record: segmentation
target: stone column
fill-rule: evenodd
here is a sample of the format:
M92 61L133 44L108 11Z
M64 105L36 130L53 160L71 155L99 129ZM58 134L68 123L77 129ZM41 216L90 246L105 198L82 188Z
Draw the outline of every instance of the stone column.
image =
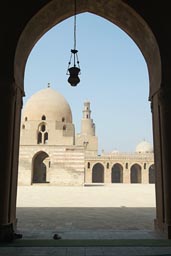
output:
M108 162L110 161L106 162L105 161L105 166L104 171L105 175L104 176L104 182L107 184L111 184L111 164ZM107 163L109 163L109 168L107 168Z
M0 231L0 241L5 241L13 239L12 235L15 230L16 222L16 207L17 185L18 161L19 149L20 121L23 91L13 82L9 81L3 81L3 86L1 86L1 90L0 113L1 120L0 131L1 137L0 148L1 146L0 155L1 159L0 172Z
M164 229L166 233L168 238L171 239L171 89L166 87L162 87L159 94L159 105L160 109L161 127L161 132L162 152L162 163L163 177L164 205Z
M162 129L161 114L159 102L159 92L158 92L152 96L151 101L152 122L153 124L153 134L154 154L155 174L155 184L156 204L156 218L154 221L155 229L162 232L164 231L164 224L165 218L164 207L165 209L164 202L164 194L163 173L163 160L162 139L162 135L163 131Z
M92 183L92 163L90 163L90 168L87 168L87 165L85 168L85 183Z
M148 184L149 183L148 180L148 166L147 162L143 162L142 165L142 184ZM144 168L145 166L144 165L146 164L146 168Z
M125 162L124 164L123 171L123 183L128 184L130 183L130 164L127 162ZM126 163L128 164L127 169L126 167Z

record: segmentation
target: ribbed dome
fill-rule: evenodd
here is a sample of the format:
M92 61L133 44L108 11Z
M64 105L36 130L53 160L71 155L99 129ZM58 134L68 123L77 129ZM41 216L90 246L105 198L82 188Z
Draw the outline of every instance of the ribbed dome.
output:
M47 120L62 121L60 122L64 121L68 123L72 123L72 115L71 110L69 105L63 96L56 91L49 87L47 88L39 91L30 98L27 102L23 110L23 118L29 120L41 120L43 115L44 116L45 116Z
M146 141L143 141L139 143L136 147L136 152L139 153L149 153L153 152L153 149L150 143Z

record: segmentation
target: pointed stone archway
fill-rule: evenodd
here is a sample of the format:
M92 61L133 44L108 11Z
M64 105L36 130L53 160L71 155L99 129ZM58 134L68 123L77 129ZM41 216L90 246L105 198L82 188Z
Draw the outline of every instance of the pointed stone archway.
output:
M156 184L156 216L155 227L161 231L166 231L168 237L171 238L171 209L170 205L171 199L171 171L171 163L170 159L171 143L170 129L171 125L170 112L171 93L170 86L171 78L169 70L171 65L168 42L162 34L167 35L167 29L162 32L161 27L156 25L155 18L151 20L144 13L140 6L136 8L136 4L131 4L131 1L106 1L104 6L104 0L96 0L92 1L86 0L78 1L77 9L78 13L87 12L93 13L107 19L121 28L133 39L140 49L146 61L149 74L149 98L151 102L152 112L155 162ZM0 239L3 240L2 236L15 226L16 216L17 174L18 166L20 119L22 102L22 98L24 94L24 71L28 56L37 41L52 27L73 14L74 7L70 0L52 0L43 5L36 5L36 9L32 8L32 11L26 15L25 23L20 24L19 27L12 27L12 39L9 44L3 46L5 50L4 53L5 58L2 61L4 69L3 75L1 80L2 88L2 117L3 115L2 133L6 139L1 141L1 145L4 150L2 154L3 163L0 177L3 182L1 185L1 195L0 232ZM7 110L4 116L3 109ZM143 12L143 18L139 15ZM8 23L8 30L10 26ZM153 30L150 29L150 25Z
M92 171L92 183L104 183L104 167L101 163L97 163L93 166Z
M77 3L77 13L89 12L100 16L108 20L123 29L134 41L140 49L146 61L149 74L149 99L153 101L153 96L160 90L161 84L161 63L159 49L155 37L145 21L128 5L123 2L117 0L104 4L103 0L97 1L88 1L84 0ZM24 68L30 52L35 44L40 38L45 33L51 28L63 20L73 15L74 6L67 0L53 0L43 7L27 24L21 36L17 46L15 58L15 79L20 87L23 88ZM163 222L163 216L160 207L163 203L161 195L164 187L160 178L161 174L161 169L158 173L158 184L156 187L157 192L156 195L159 195L157 199L159 207L156 208L159 222ZM153 112L153 125L154 139L158 138L159 114L158 112ZM158 102L153 102L153 108L158 105ZM158 151L157 159L160 159L160 152ZM154 145L160 146L160 140ZM160 161L156 168L156 169L160 169ZM55 13L54 10L58 10Z
M141 183L142 181L141 166L139 164L135 164L131 166L130 173L130 182L133 183Z
M123 183L123 167L119 164L117 163L113 165L111 175L111 182L114 183Z
M47 183L47 174L48 170L49 156L46 152L42 151L41 151L37 153L36 154L33 158L33 162L32 167L33 165L32 176L32 184L39 183Z

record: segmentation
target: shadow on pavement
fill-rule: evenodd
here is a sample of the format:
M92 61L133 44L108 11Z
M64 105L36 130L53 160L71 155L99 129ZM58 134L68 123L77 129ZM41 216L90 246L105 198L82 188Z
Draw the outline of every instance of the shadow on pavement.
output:
M74 232L78 233L83 231L88 233L99 232L106 234L106 232L117 231L142 231L144 230L149 231L153 231L154 227L155 208L151 207L137 208L131 207L126 207L97 207L96 208L90 207L37 207L17 207L17 229L27 237L33 237L40 236L47 237L51 234L58 232L62 233L67 232L74 234Z

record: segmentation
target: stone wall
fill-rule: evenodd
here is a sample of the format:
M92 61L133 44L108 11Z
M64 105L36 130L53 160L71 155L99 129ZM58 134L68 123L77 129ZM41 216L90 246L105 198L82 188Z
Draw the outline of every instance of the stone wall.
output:
M29 185L33 184L34 166L34 162L36 157L44 151L47 155L47 161L42 161L46 166L46 183L50 185L84 185L84 166L85 162L84 157L84 148L82 147L70 146L66 147L56 146L38 145L36 146L20 146L19 168L18 185Z

